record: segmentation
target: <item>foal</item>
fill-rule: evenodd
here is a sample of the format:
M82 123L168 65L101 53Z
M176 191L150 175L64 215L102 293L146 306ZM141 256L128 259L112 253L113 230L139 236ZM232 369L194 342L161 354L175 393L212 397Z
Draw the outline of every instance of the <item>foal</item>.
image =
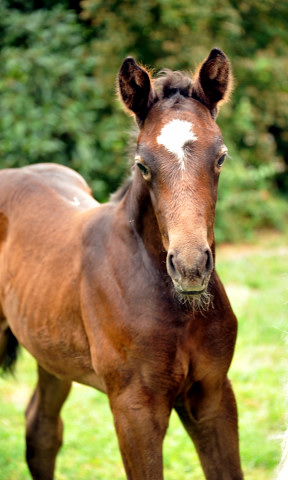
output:
M37 385L26 412L27 461L34 480L53 480L56 455L62 441L61 408L68 395L73 380L101 390L108 395L127 478L133 480L163 480L162 446L172 408L176 410L195 445L207 480L243 480L239 459L236 403L227 374L232 358L236 338L237 322L215 268L214 223L218 178L227 153L220 130L215 122L218 105L229 94L230 74L229 61L220 49L212 49L193 80L179 73L166 72L156 81L130 57L124 60L118 78L120 96L124 104L135 116L139 129L132 179L105 204L100 205L91 197L89 188L80 176L66 167L48 164L5 170L0 173L0 353L3 365L8 365L18 341L37 359L39 376Z

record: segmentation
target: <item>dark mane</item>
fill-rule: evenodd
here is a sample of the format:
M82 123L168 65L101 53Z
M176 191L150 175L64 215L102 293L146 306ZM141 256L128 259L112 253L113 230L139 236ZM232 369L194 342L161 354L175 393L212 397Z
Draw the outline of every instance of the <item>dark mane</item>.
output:
M125 195L129 188L132 182L132 176L127 177L122 184L115 192L110 195L110 201L114 203L119 203Z
M159 99L169 98L175 95L179 94L184 97L191 97L192 95L193 80L188 74L178 71L172 71L168 69L164 69L158 73L158 78L154 79L153 83L157 92Z

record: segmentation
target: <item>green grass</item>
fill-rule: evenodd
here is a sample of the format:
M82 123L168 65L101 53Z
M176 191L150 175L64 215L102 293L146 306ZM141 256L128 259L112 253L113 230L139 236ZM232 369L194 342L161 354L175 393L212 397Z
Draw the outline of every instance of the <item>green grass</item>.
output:
M254 245L221 246L217 253L217 269L227 290L239 322L239 332L235 354L230 374L238 404L242 464L246 480L271 480L281 454L281 436L285 429L285 412L288 407L285 403L283 383L288 382L287 364L288 298L288 237L267 237ZM125 476L119 452L111 415L106 396L85 386L75 385L69 399L65 404L62 415L65 425L64 445L58 457L56 480L112 480L123 480ZM0 478L4 480L30 480L24 457L24 410L36 379L34 360L24 351L19 361L15 378L0 379ZM175 415L173 413L164 446L165 480L204 479L194 448Z

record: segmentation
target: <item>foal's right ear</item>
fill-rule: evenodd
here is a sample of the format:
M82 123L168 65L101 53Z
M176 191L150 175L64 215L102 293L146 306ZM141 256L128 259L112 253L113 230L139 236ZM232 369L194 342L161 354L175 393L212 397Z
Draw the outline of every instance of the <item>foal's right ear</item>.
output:
M127 57L122 64L118 77L118 87L123 102L128 109L134 113L138 124L140 127L142 125L147 115L149 110L156 98L156 94L152 86L149 74L146 70L138 65L132 57Z
M225 101L229 96L232 86L232 77L230 63L225 54L219 48L213 48L208 57L203 63L197 73L194 82L192 97L202 102L210 111L213 118L216 118L219 103Z

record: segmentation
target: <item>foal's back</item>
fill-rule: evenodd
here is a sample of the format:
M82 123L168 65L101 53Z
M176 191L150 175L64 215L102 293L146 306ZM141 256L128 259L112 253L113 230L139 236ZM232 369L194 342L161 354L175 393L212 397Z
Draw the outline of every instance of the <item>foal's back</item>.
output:
M46 196L46 204L48 199L58 196L58 200L66 201L70 205L82 210L95 207L99 204L93 199L90 188L82 177L75 171L67 167L51 163L44 163L27 166L20 169L8 169L0 171L0 180L1 188L0 195L1 209L7 208L7 205L15 195L26 197L30 201L29 195L33 192L35 196L39 201ZM30 209L37 208L37 205L31 204Z

